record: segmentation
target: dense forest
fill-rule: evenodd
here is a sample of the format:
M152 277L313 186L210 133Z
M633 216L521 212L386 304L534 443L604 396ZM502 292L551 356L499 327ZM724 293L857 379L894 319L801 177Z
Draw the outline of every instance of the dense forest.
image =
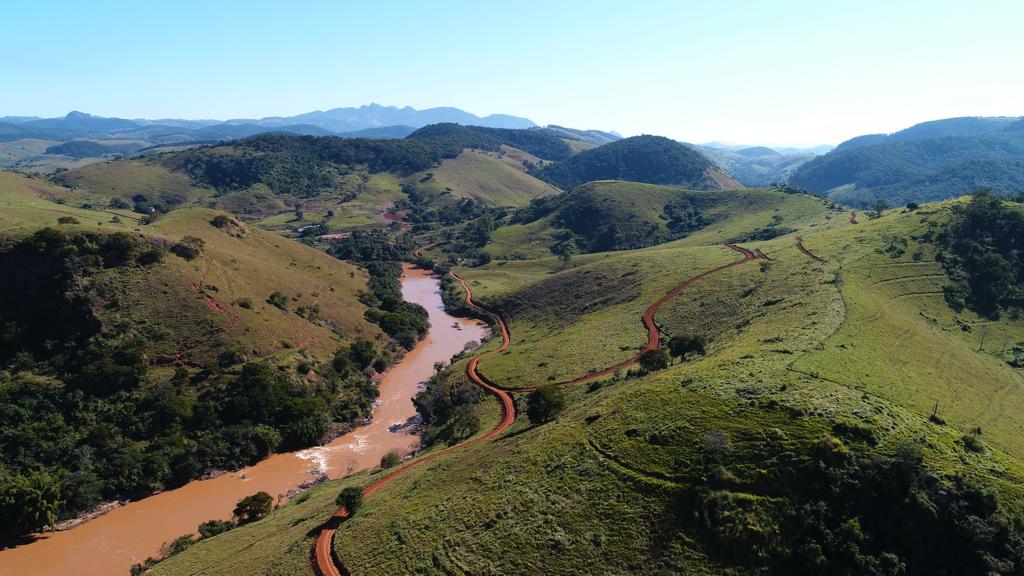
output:
M623 139L583 152L533 171L537 177L563 189L568 190L583 183L598 180L624 180L656 184L679 185L694 188L706 188L713 187L706 173L712 166L711 162L698 152L687 146L667 138L656 136L637 136Z
M851 204L871 204L877 199L884 199L892 205L943 199L960 195L966 190L989 188L1002 195L1013 194L1024 190L1024 122L994 124L998 129L975 133L967 129L957 130L957 124L948 128L953 133L940 135L938 126L910 134L915 136L862 137L853 143L845 143L832 152L803 164L790 177L790 183L820 194L829 193L832 198Z
M939 255L954 283L946 288L946 298L955 309L967 307L990 318L998 318L1001 312L1008 311L1019 313L1024 306L1024 211L1018 206L1012 206L986 189L975 193L969 203L955 207L952 221L937 239L946 250Z
M461 142L464 148L473 148L483 150L496 151L502 144L523 150L538 157L549 160L561 160L569 157L572 153L571 148L553 131L545 129L514 129L492 128L445 123L426 126L415 131L407 138L418 140L443 140Z
M316 444L333 423L346 424L367 416L378 391L371 381L372 367L384 368L373 343L360 340L337 351L333 361L323 365L301 364L292 370L261 362L247 362L238 354L225 353L215 362L198 368L152 371L146 336L125 325L103 325L92 311L107 305L100 280L129 268L160 266L166 249L124 234L71 234L45 229L0 250L0 266L5 272L0 283L0 422L0 508L4 539L27 533L112 499L137 497L182 484L213 469L230 469L255 462L274 451ZM320 378L304 379L313 370Z

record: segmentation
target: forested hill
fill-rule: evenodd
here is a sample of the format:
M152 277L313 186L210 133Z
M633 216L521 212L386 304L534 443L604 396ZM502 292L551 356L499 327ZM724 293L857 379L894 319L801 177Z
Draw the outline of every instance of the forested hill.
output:
M423 127L409 135L407 139L414 140L455 142L460 144L465 148L472 148L495 151L503 144L526 151L540 158L551 160L560 160L570 156L573 152L567 143L554 131L546 129L511 129L461 125L450 123L443 123Z
M578 154L535 171L538 177L564 189L570 189L582 183L599 180L621 180L664 185L680 185L690 188L720 188L710 174L716 169L712 162L692 148L664 137L643 135L619 140Z
M980 188L988 188L1005 195L1017 193L1024 189L1024 125L1020 119L1002 118L962 118L921 124L891 135L872 135L859 137L843 143L832 152L803 164L791 175L790 183L850 204L871 203L880 198L894 205L912 201L919 202L950 198Z

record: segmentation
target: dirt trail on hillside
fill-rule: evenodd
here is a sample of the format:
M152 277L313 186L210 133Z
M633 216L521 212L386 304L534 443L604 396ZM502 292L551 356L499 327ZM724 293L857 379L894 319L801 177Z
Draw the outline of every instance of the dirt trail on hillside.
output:
M849 222L850 221L851 224L856 224L858 223L856 219L856 212L855 210L851 210Z
M466 375L476 384L497 397L502 404L502 418L494 428L480 436L412 461L400 467L373 483L364 490L364 498L368 497L389 484L410 469L443 455L493 437L505 430L516 420L515 403L509 392L531 392L537 387L510 388L502 387L479 372L478 363L482 357L503 352L509 348L510 342L509 332L503 319L495 312L473 301L471 287L459 276L451 271L452 277L460 284L466 293L465 302L467 306L493 319L499 331L502 342L497 349L475 355L466 366ZM661 336L654 319L661 306L685 290L695 282L714 274L755 259L769 259L760 249L753 251L734 244L726 244L728 248L741 254L742 259L720 266L688 278L664 295L645 310L641 320L648 331L648 340L633 357L610 367L567 381L554 384L561 387L586 382L612 373L616 370L633 366L642 354L659 347ZM315 573L321 576L347 576L351 574L333 553L333 538L336 528L350 513L341 506L324 525L314 543L311 553L312 565Z
M800 252L811 258L816 261L824 263L826 260L819 257L814 254L810 251L804 247L803 242L802 236L797 236L795 240L796 240L796 245Z

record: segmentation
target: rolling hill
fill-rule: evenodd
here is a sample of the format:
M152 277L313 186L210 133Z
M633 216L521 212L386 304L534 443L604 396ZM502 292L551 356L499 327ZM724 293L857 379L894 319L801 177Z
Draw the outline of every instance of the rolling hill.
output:
M536 176L566 190L587 182L597 180L624 180L654 184L677 185L695 189L710 188L726 189L743 187L729 176L724 174L710 161L694 149L663 137L653 136L637 136L620 140L581 152L537 170Z
M535 257L564 252L569 243L569 251L594 252L635 249L691 237L714 238L722 242L765 239L791 231L793 226L824 213L827 209L819 199L805 195L766 190L702 191L624 181L597 181L580 186L567 193L539 199L514 214L510 223L495 230L486 251L496 258Z
M3 426L0 430L0 506L7 521L2 532L5 538L75 515L108 500L138 497L181 484L214 469L228 469L254 462L275 450L315 444L329 430L348 427L368 413L377 393L369 377L361 373L341 373L331 367L336 355L362 339L370 344L379 367L389 364L398 349L378 326L367 320L369 309L358 295L368 290L365 271L307 246L245 224L224 213L203 208L179 209L148 225L129 210L80 208L49 201L64 194L53 184L0 171L0 261L7 272L0 279L0 400ZM19 484L32 482L40 497L16 497Z
M477 299L504 316L512 341L507 350L481 358L476 369L491 381L512 388L562 382L567 406L554 421L530 423L524 414L498 436L440 456L402 474L368 498L356 514L333 525L332 558L353 574L440 573L550 573L819 574L824 573L1011 574L1024 557L1024 534L1017 519L1024 508L1024 448L1018 435L1024 376L1013 364L1023 321L1008 314L995 321L949 307L941 287L951 282L939 236L961 213L966 200L927 205L918 211L894 210L856 225L823 209L807 215L792 233L727 250L712 236L628 251L575 255L568 266L553 255L457 269ZM335 510L330 497L344 486L366 486L375 476L369 472L322 486L258 522L206 540L156 566L155 574L309 573L309 552L323 521ZM704 335L707 350L653 368L627 367L571 385L572 379L631 358L650 336L641 319L655 303L651 320L661 336ZM498 403L476 399L493 412L476 427L482 432L498 420ZM465 378L466 357L445 374L447 379Z
M921 124L893 134L860 137L844 143L831 152L801 165L790 177L789 183L849 204L870 204L880 198L893 205L942 199L961 195L980 188L990 188L1001 194L1015 194L1024 189L1024 124L1020 119L1000 118L962 118Z

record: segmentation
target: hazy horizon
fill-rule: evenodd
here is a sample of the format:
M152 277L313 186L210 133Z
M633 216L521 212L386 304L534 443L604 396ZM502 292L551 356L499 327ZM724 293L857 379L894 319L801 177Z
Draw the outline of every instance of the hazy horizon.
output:
M439 6L370 7L311 3L301 10L269 3L225 3L209 9L194 1L151 7L105 2L83 6L65 1L7 7L8 21L17 23L0 41L7 54L19 54L4 66L7 90L0 92L0 115L54 117L72 110L124 118L228 119L294 115L312 111L376 103L421 109L448 105L482 116L498 113L526 117L537 123L616 131L624 135L659 134L685 141L796 146L835 144L859 134L892 132L923 121L962 116L1019 116L1024 95L1024 79L1010 69L1024 54L1014 27L1024 14L1024 4L992 1L966 5L936 2L822 4L802 1L767 6L749 1L720 6L657 0L629 6L524 2L514 10L455 1ZM984 29L984 42L966 42L965 33Z

